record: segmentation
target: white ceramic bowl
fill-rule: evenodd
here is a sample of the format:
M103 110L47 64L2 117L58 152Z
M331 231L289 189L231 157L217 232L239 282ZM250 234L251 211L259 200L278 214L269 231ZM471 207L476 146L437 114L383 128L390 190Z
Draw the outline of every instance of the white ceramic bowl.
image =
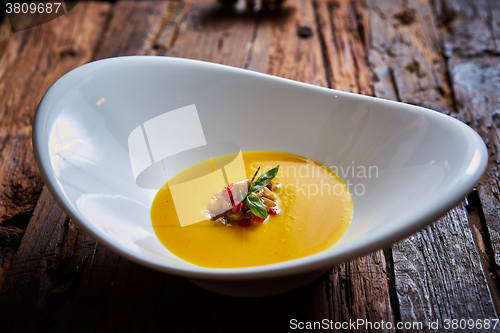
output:
M139 56L106 59L81 66L62 77L47 92L39 106L33 127L33 143L37 161L45 181L59 203L76 222L100 242L132 261L162 271L187 277L205 288L230 295L261 295L282 292L308 282L335 264L387 246L415 232L439 217L463 198L479 179L487 164L487 151L481 138L468 126L448 116L424 108L320 87L222 65L176 58ZM264 266L230 269L202 268L183 261L170 253L155 236L150 219L150 207L158 187L179 170L206 158L206 151L217 155L238 150L284 151L305 156L335 168L353 192L354 218L346 234L328 250L295 260Z

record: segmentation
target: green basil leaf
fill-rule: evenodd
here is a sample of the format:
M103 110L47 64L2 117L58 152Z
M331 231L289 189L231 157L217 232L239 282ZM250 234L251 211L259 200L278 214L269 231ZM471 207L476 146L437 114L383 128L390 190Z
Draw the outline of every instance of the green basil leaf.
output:
M249 184L249 189L252 187L252 184L261 167L259 166L255 173L254 174L252 178L250 183ZM247 191L249 192L251 191Z
M262 218L266 218L267 216L267 209L257 195L251 193L249 194L248 194L245 200L245 203L250 210L255 215Z
M253 192L259 190L270 183L272 180L277 174L279 167L279 165L278 165L272 169L268 170L267 172L263 174L254 182L250 184L249 188L249 192Z

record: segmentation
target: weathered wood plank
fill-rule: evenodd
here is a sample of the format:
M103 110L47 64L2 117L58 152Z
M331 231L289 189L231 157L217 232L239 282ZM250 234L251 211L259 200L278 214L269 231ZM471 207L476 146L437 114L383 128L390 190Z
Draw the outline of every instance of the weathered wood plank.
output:
M398 100L406 103L420 105L449 114L452 110L453 103L449 87L446 81L446 67L441 55L439 37L432 10L424 1L416 1L404 6L399 1L393 4L388 1L374 2L368 1L370 16L368 29L370 33L370 45L369 60L375 75L374 87L376 96L389 99Z
M142 55L152 49L160 29L170 20L172 20L172 15L177 12L176 10L181 4L176 1L157 1L151 0L138 2L130 1L122 1L118 2L113 5L112 16L108 26L102 38L102 42L98 46L94 55L94 60L111 57L130 55Z
M17 33L10 33L6 31L7 20L0 29L2 36L9 35L8 40L0 39L3 50L0 56L0 126L0 223L2 230L0 237L0 254L2 261L0 268L0 286L1 286L12 255L16 248L42 188L42 183L33 156L31 142L31 123L37 104L50 85L60 76L73 68L90 60L94 47L97 43L110 6L105 3L85 3L77 7L69 14L37 27Z
M492 297L498 315L500 308L500 287L498 269L495 260L495 254L492 246L489 232L486 224L483 210L477 189L475 189L466 197L466 207L468 214L469 223L481 257L483 270L490 289L490 293Z
M394 246L393 251L395 266L396 280L402 319L406 321L421 321L425 323L437 320L443 325L444 319L461 318L497 318L496 313L481 265L479 255L472 236L466 211L462 205L457 209L450 210L444 217L421 232Z
M472 1L460 0L435 0L436 11L440 20L447 32L444 36L443 43L445 52L447 56L458 55L464 57L477 55L500 54L500 34L498 17L500 13L500 6L497 1L481 0Z
M331 88L358 93L373 95L371 75L371 71L367 63L367 52L365 46L365 30L366 9L362 6L360 2L346 1L316 1L318 22L324 45L328 70L331 84Z
M51 300L62 295L79 277L79 266L86 261L96 244L92 241L89 250L85 245L86 234L80 233L78 228L72 223L66 215L55 203L46 187L41 195L22 242L16 254L12 267L9 272L5 286L6 292L1 299L2 304L6 309L12 306L12 315L20 310L21 304L29 304L27 309L30 316L35 316L18 328L35 330L36 326L50 309ZM10 323L12 327L7 326L7 331L14 328L17 316L10 321L4 321L6 325Z
M166 47L164 52L160 54L176 57L181 57L213 62L240 67L244 67L249 60L249 52L252 46L255 26L252 16L243 16L246 14L238 14L222 10L217 4L206 2L196 2L191 5L192 8L187 13L186 19L179 24L177 35L175 42L170 48ZM168 43L168 38L172 33L169 28L160 34L161 40Z
M5 21L0 22L0 55L1 53L0 60L0 80L8 66L13 60L14 55L17 54L17 47L13 47L12 43L16 41L12 38L12 32L9 24Z
M437 320L441 323L450 318L490 318L496 316L495 309L481 265L480 257L473 239L465 208L459 205L436 223L403 241L394 245L392 249L397 293L402 321L421 321L426 325L431 321ZM425 1L404 2L400 1L368 0L370 41L369 62L377 78L374 87L377 96L424 106L455 115L453 96L447 80L446 64L442 56L437 24L431 6Z
M271 74L321 86L327 86L327 79L321 46L318 34L316 30L315 10L311 1L287 1L290 10L283 15L273 20L261 21L259 28L264 30L271 29L270 51L267 72ZM307 30L312 29L311 35L307 34L300 36L299 29Z
M498 17L500 13L500 3L496 1L445 1L439 4L439 14L447 33L444 39L446 55L457 106L458 118L470 125L480 134L487 145L489 153L489 161L487 170L479 185L478 190L488 231L495 254L495 263L500 265L500 154L500 36Z

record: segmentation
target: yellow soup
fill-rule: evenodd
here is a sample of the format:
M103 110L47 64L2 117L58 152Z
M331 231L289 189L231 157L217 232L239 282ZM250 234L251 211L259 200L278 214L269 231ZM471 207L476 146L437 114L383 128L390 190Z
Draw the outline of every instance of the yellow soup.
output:
M239 175L237 159L234 155L215 158L195 165L181 172L170 180L160 189L153 202L151 214L153 227L157 235L166 248L181 259L203 267L224 268L244 267L276 263L313 254L331 247L346 231L352 218L352 200L347 188L339 177L327 167L310 159L288 153L260 151L256 152L244 152L238 155L241 161ZM274 167L279 164L279 170L275 180L283 185L275 192L281 201L281 214L274 216L270 216L264 224L256 223L246 227L238 225L226 225L206 219L197 202L208 202L209 197L205 191L219 191L229 183L252 177L259 166L265 171Z

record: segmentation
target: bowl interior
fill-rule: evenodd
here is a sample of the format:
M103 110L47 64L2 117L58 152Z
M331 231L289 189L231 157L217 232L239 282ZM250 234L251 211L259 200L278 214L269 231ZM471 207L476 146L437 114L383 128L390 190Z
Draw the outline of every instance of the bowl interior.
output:
M88 230L107 244L137 260L172 269L200 269L173 256L157 239L150 222L150 207L158 188L174 174L198 161L222 154L253 150L281 151L302 155L332 167L348 186L354 201L354 215L351 226L339 242L318 256L331 262L343 260L353 254L377 247L381 241L394 241L417 229L461 198L479 178L485 167L486 157L483 143L471 129L452 118L418 107L311 86L296 82L214 64L178 59L154 57L126 57L96 62L76 69L59 80L49 91L40 106L35 124L34 145L42 171L52 190L70 213Z

